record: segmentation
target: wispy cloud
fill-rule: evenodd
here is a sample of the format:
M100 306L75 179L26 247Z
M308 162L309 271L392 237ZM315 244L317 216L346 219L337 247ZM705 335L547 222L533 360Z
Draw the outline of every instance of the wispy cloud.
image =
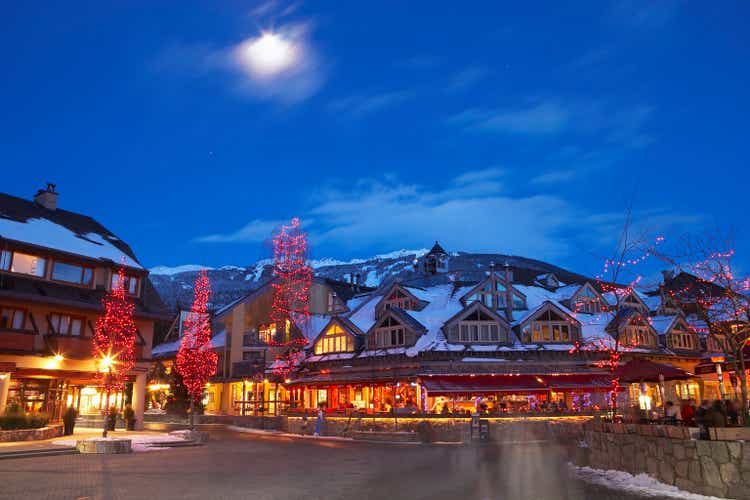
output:
M262 242L268 239L272 232L281 225L282 221L278 220L263 220L255 219L245 225L237 230L229 233L219 233L197 237L194 241L205 243L220 243L243 242Z
M636 0L618 0L613 2L611 8L607 13L605 19L607 22L621 25L628 28L651 29L661 28L672 20L678 12L680 2L676 0L642 1Z
M509 109L494 110L470 109L450 117L449 121L460 125L469 130L500 133L532 135L546 135L559 133L566 129L570 118L570 111L555 101L544 101L526 107Z
M463 69L453 74L445 89L449 92L457 92L468 88L476 84L488 75L488 71L486 68L477 66L472 66Z
M354 95L337 99L331 102L329 106L331 110L335 113L351 117L362 117L374 113L382 111L388 108L396 106L415 97L415 92L410 90L402 90L368 95Z

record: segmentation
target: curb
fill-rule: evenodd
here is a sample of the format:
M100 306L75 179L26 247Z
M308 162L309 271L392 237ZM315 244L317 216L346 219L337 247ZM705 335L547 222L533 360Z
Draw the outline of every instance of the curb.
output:
M374 440L356 439L338 436L317 436L288 433L277 431L270 431L234 426L227 426L226 430L234 432L253 435L257 435L263 437L278 437L289 438L299 440L318 441L337 442L394 445L421 446L462 446L466 443L460 442L439 442L429 443L401 441L384 441Z
M79 454L79 451L74 447L67 447L65 448L49 448L24 450L5 452L0 452L0 460L9 459L30 458L39 457Z

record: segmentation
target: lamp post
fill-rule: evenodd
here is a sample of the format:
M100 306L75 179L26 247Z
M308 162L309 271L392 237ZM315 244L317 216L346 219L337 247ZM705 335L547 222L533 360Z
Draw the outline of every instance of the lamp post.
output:
M722 401L726 400L725 388L723 382L722 364L726 359L722 356L712 356L711 361L715 364L715 368L718 381L719 385L720 395Z

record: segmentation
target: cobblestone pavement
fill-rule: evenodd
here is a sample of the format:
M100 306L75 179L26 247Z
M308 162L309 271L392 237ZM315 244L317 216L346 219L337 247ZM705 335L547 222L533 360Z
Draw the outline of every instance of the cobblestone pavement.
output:
M378 445L337 441L310 440L215 432L206 446L107 456L76 455L0 461L0 498L5 499L200 499L400 499L631 499L635 497L594 486L569 478L561 450L550 444L469 447L439 446Z

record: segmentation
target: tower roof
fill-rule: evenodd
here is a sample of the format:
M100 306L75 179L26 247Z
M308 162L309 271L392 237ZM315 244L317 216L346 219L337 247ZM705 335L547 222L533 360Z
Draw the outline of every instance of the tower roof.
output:
M438 242L437 240L434 245L427 255L447 254L447 253Z

